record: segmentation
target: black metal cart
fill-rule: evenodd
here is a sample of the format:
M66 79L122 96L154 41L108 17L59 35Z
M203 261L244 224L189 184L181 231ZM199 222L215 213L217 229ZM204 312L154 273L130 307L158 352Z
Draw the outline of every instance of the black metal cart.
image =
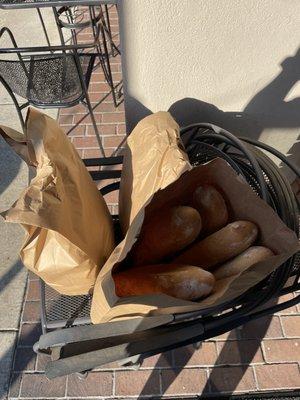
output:
M82 372L112 361L125 360L124 362L139 363L139 359L178 347L193 343L197 343L229 331L254 319L269 315L296 304L300 301L300 294L290 300L274 305L274 301L282 295L300 290L300 252L292 257L260 283L232 301L200 311L170 316L166 315L130 320L91 325L89 316L90 296L62 296L41 282L41 312L42 326L44 334L35 346L35 351L51 354L52 358L46 369L46 374L50 378L76 372ZM259 142L244 138L237 138L221 128L217 134L207 124L195 124L181 129L181 135L192 165L198 165L219 157L223 158L240 174L246 179L256 193L273 207L285 224L299 236L299 204L287 180L281 171L261 149L276 156L299 177L300 171L283 155L271 147ZM91 171L92 178L96 181L115 178L116 182L103 187L101 191L103 195L118 189L121 170L113 170ZM122 166L122 157L83 160L87 166ZM115 226L118 233L118 217L114 216Z

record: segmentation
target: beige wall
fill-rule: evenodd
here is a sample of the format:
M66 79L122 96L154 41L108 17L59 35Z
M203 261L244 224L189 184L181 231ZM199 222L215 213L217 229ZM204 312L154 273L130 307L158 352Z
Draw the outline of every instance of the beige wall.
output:
M126 116L130 130L139 119L150 111L170 110L181 125L199 121L206 121L215 123L228 129L235 133L259 138L274 145L283 151L288 152L300 133L300 52L300 0L121 0L119 5L121 25L122 47L124 59L123 68L126 99Z

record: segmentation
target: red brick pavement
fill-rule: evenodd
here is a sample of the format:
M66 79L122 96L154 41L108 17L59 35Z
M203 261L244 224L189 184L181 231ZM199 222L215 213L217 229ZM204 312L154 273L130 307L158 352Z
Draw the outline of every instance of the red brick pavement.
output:
M300 356L300 308L294 307L279 313L271 318L264 318L247 324L242 328L219 336L205 342L198 351L192 345L146 359L138 371L128 367L120 367L115 363L104 366L89 374L86 380L80 380L77 376L73 375L48 381L43 374L47 356L34 354L32 348L41 333L39 322L39 291L38 282L34 276L30 275L22 317L18 345L16 352L9 397L28 399L37 398L73 399L102 398L110 399L161 396L184 396L203 393L214 394L296 388L300 386L299 362ZM96 70L91 81L90 91L99 128L108 154L113 153L123 141L125 136L124 112L122 103L118 108L114 107L111 95L107 95L108 88L100 70ZM69 109L62 110L59 115L59 122L83 158L100 156L99 149L90 120L83 106L79 105ZM121 80L120 56L111 59L115 81ZM117 212L117 194L111 194L106 198L112 212ZM117 36L118 32L117 13L112 8L111 13L112 30ZM87 33L82 32L80 40L90 39ZM104 95L107 96L103 102L97 105ZM293 295L288 295L282 300L286 300Z

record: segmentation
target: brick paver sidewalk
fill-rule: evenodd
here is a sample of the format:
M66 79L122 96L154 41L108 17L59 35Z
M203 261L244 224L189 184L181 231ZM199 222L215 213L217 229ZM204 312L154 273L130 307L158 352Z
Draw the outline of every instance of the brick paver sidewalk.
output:
M85 398L123 398L178 395L179 396L206 393L210 394L257 391L275 389L298 388L300 384L299 364L300 356L300 306L290 308L270 318L264 318L250 323L239 329L205 342L200 350L196 350L191 346L146 359L138 371L131 368L118 368L116 364L105 366L89 374L86 380L80 380L77 376L73 375L48 381L43 373L47 356L35 355L31 347L38 339L41 332L39 322L39 282L34 276L30 275L22 318L9 398L41 398L70 399ZM96 157L100 155L97 143L89 117L84 118L86 112L84 107L77 106L60 112L59 122L67 133L76 124L69 134L70 139L76 147L83 158ZM105 101L95 108L95 114L108 154L113 152L122 142L125 136L125 130L123 104L114 109L111 94ZM100 70L94 73L90 87L91 99L95 105L109 89ZM112 68L115 80L121 80L120 56L112 58ZM111 10L111 21L114 34L118 35L118 24L116 11ZM111 206L111 211L116 212L117 195L111 195L107 200ZM280 301L290 299L293 295L283 296ZM80 36L85 39L83 31Z

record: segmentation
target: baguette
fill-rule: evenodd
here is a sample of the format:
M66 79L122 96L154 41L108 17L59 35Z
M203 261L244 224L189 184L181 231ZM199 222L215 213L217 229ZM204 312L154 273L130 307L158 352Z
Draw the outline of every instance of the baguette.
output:
M230 277L238 274L244 271L257 262L262 261L275 254L271 250L265 247L261 246L252 246L239 255L216 269L213 273L216 279L218 280Z
M202 185L197 188L194 193L193 196L192 206L200 213L202 221L202 226L201 235L205 234L207 235L212 233L220 229L227 224L228 220L228 212L226 204L224 199L220 193L211 185Z
M194 241L199 234L201 229L201 217L197 210L193 208L185 206L179 206L161 210L155 215L142 229L139 237L131 252L131 261L134 266L141 265L153 264L157 263L181 250Z
M252 245L256 239L258 233L258 229L254 223L247 221L236 221L229 224L223 228L191 246L172 261L177 264L181 264L196 265L204 269L208 270L219 264L224 262L236 256Z
M114 274L113 277L115 283L116 295L122 297L150 294L155 293L161 293L184 300L195 300L207 295L212 291L215 281L213 274L198 267L186 265L164 264L159 264L155 265L149 265L136 268L132 268L126 271Z

